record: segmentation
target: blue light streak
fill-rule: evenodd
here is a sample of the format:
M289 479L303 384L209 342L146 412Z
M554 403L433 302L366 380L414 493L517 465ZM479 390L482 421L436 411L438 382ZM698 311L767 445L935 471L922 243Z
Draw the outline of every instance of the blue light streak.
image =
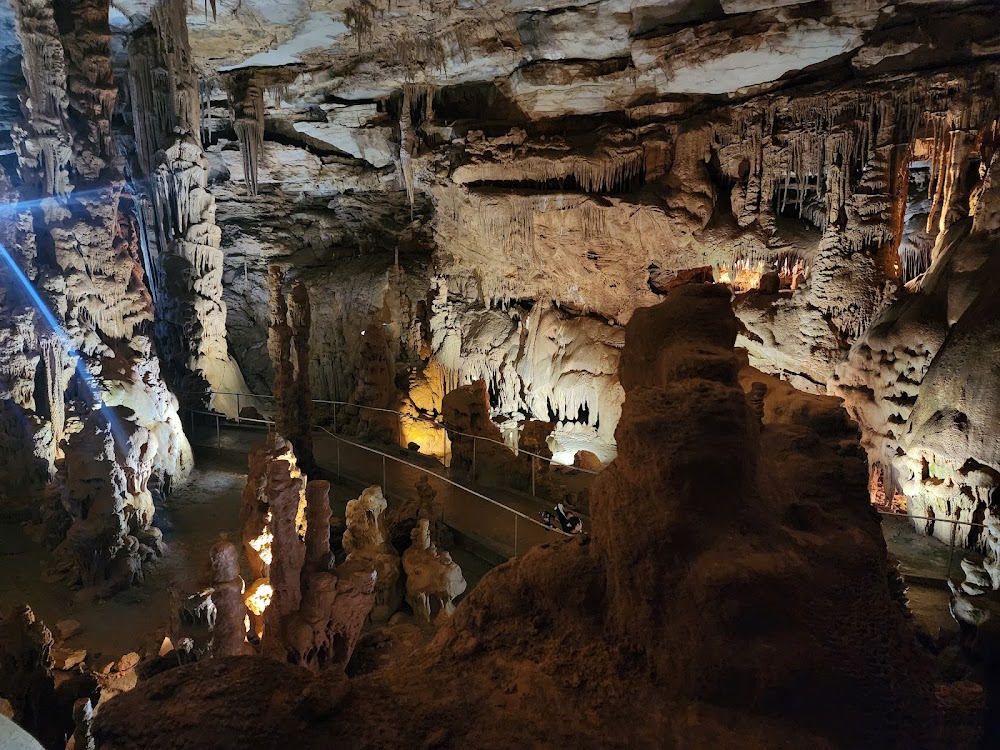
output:
M112 436L122 453L126 452L129 440L117 416L109 406L105 404L101 388L86 366L83 356L75 347L65 329L44 299L2 242L0 242L0 259L30 299L33 306L69 356L76 361L75 369L80 381L84 386L90 397L90 405L97 408L108 423ZM12 214L36 207L44 207L45 201L53 201L52 197L43 199L13 203L0 206L0 221L9 221ZM74 197L107 194L109 190L97 189L74 194ZM48 373L48 377L56 377L56 373Z

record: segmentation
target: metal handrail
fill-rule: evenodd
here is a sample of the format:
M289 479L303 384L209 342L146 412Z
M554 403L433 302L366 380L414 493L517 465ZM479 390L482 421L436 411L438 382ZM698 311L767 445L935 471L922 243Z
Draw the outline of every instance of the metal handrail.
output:
M955 519L937 517L912 515L908 513L901 513L897 512L880 510L876 508L876 510L880 515L905 519L927 520L936 522L947 523L958 525L973 526L982 528L986 528L986 524L968 521L962 521Z
M313 425L313 429L323 432L335 440L389 459L440 479L472 495L477 497L530 522L545 530L565 536L573 536L560 529L547 525L532 517L451 479L428 468L413 463L358 442L354 442L329 431L320 425ZM198 414L228 421L232 418L217 412L193 409L184 409L192 414ZM241 421L263 424L269 427L276 424L273 420L250 418L241 418Z
M346 406L385 413L394 414L399 417L418 422L424 422L439 426L450 435L457 435L475 440L484 440L501 446L513 452L507 443L484 436L468 434L448 427L441 421L422 415L413 415L395 410L369 406L334 400L310 399L313 404L325 404L337 406ZM596 476L600 472L580 467L558 463L551 458L540 455L524 449L518 448L516 455L524 454L558 466L564 466L580 472ZM276 396L237 392L212 391L210 395L231 396L243 396L251 398L261 398L276 400ZM208 395L203 392L181 392L185 395L203 396Z

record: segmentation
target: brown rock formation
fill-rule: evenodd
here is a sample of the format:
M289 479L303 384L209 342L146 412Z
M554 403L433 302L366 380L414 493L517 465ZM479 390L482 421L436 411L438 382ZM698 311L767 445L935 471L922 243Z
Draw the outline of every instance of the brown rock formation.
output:
M455 609L454 600L466 590L467 584L458 565L454 563L449 553L438 548L431 538L430 520L420 519L411 534L412 545L403 553L402 562L406 578L406 599L418 621L431 623L451 616Z
M293 284L290 308L283 289L285 277L281 268L275 265L270 268L269 275L271 301L268 349L274 369L275 418L277 432L291 442L305 469L311 469L314 462L312 450L313 408L309 377L309 362L310 308L307 289L299 280Z
M761 426L737 384L738 362L731 349L737 330L726 289L707 285L683 287L630 323L622 374L628 394L618 431L619 457L599 478L593 495L593 536L537 547L488 575L460 606L429 647L398 666L355 678L347 686L321 679L285 707L288 714L309 711L310 728L292 741L316 747L315 738L350 715L359 727L374 727L375 705L388 700L414 719L357 731L346 742L351 747L440 744L498 748L541 743L571 747L838 746L935 747L930 679L901 607L889 589L885 547L866 500L864 462L857 457L856 435L831 403L796 396L807 408L776 404ZM140 706L154 716L173 715L205 697L199 685L231 674L273 691L294 675L233 661L176 670L114 704L97 718L97 738L112 750L159 744L160 719L140 727L126 720ZM202 729L191 720L171 732L169 742L195 741ZM220 714L241 698L231 690L216 703ZM277 724L252 729L265 742ZM317 693L330 697L322 710L313 710ZM233 746L251 735L235 729Z
M349 562L363 562L375 568L377 575L375 594L375 606L371 613L372 622L386 623L402 604L404 591L400 556L390 543L385 518L387 504L380 487L374 486L364 490L359 497L347 503L343 544Z
M239 553L235 545L226 541L220 541L213 546L210 552L210 560L212 575L212 601L216 609L213 632L212 655L217 656L231 656L252 653L246 638L245 620L248 616L248 611L243 599L245 586L242 578L239 574Z
M376 601L376 575L369 561L350 561L333 568L329 536L330 522L329 483L323 481L305 482L289 443L274 433L251 453L247 487L244 491L241 522L244 550L257 581L244 597L261 637L261 653L278 661L301 665L313 671L346 667L363 626Z

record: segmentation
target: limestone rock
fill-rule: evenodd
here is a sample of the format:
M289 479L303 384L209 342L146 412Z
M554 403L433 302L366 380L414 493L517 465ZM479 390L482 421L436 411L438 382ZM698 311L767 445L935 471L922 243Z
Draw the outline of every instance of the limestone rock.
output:
M454 611L454 600L464 592L467 586L460 567L453 562L449 553L438 549L431 539L430 522L421 518L412 533L412 546L404 552L402 559L403 568L406 574L406 599L418 620L426 623L449 617Z
M385 515L387 504L380 487L375 486L365 489L359 497L349 502L346 511L346 526L343 537L343 546L347 554L347 561L363 562L374 566L377 576L375 587L375 606L371 613L373 622L384 623L399 609L403 599L402 567L399 555L391 545L386 527Z

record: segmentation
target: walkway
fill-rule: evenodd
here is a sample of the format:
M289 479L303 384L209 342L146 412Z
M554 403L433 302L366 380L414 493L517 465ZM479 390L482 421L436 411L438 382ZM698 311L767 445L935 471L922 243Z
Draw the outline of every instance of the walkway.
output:
M443 508L442 520L457 533L462 545L493 564L498 564L539 543L549 542L566 535L542 524L538 513L552 507L549 501L507 488L477 483L446 468L435 458L392 445L371 446L349 436L331 434L318 430L313 435L313 449L317 464L330 478L346 479L361 487L378 484L389 501L416 498L415 484L425 474ZM244 420L239 425L220 417L217 426L215 414L197 413L192 433L189 412L184 418L193 445L245 454L266 435L267 427Z
M422 475L427 475L443 506L443 521L457 532L460 545L496 565L536 544L552 541L563 534L540 523L539 511L550 510L555 501L588 489L594 475L565 467L552 466L548 474L553 486L545 488L551 493L547 499L506 487L472 481L465 473L452 472L436 458L392 445L367 444L355 438L318 429L314 434L314 452L318 465L330 475L350 480L360 487L379 484L387 498L399 500L416 497L415 484ZM961 578L960 560L970 552L916 532L910 518L881 511L883 532L890 555L900 562L900 570L908 586L911 606L917 618L934 635L939 628L954 629L955 625L949 614L947 580L951 577ZM245 453L266 434L267 425L243 420L238 424L214 413L198 412L194 425L194 444ZM581 512L587 528L590 519Z

